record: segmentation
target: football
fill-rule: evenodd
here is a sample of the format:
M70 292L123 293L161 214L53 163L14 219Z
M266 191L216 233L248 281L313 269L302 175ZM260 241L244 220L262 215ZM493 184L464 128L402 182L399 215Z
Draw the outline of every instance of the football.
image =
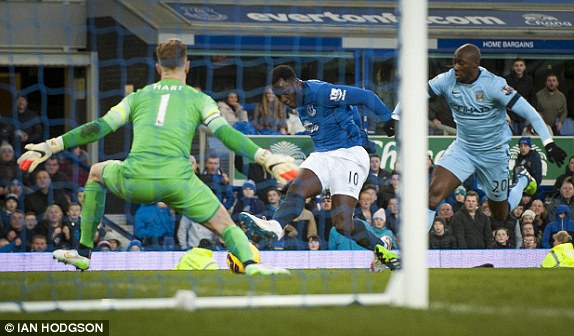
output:
M245 271L244 266L238 258L230 252L228 252L226 260L227 260L227 264L230 270L234 273L240 273L238 274L245 273ZM250 249L252 252L254 256L253 260L257 263L260 263L260 255L259 251L254 245L250 243Z

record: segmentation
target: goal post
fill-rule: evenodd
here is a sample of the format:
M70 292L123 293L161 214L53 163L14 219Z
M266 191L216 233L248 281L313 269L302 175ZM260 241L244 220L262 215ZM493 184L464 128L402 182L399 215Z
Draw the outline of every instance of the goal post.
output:
M249 292L244 295L233 293L233 296L218 295L241 281L234 280L214 282L213 286L221 286L220 292L183 290L171 297L164 297L164 290L172 284L169 277L164 281L160 272L155 277L146 277L146 282L136 284L131 274L115 274L110 277L107 269L101 269L100 278L111 281L109 287L103 287L104 299L93 299L84 295L82 291L91 292L94 288L80 285L89 281L89 273L73 277L77 295L68 301L68 296L58 296L58 289L66 277L51 274L39 284L22 280L27 278L0 277L0 288L17 288L14 284L18 283L23 299L0 302L0 312L23 312L145 309L166 309L179 308L191 310L198 309L264 307L346 306L355 303L363 305L391 305L417 309L428 309L429 305L427 257L427 231L428 173L426 155L428 147L427 130L428 111L426 88L428 67L427 34L427 0L400 0L400 19L398 32L399 50L398 54L399 92L402 112L398 139L400 176L400 216L402 269L392 273L386 289L368 284L366 294L353 287L342 294L329 293L325 284L322 290L293 294L282 294L273 287L271 293L263 295L253 295ZM83 78L73 78L74 87L63 86L61 92L77 90L83 94L72 95L75 100L87 100L92 114L87 115L87 119L95 119L100 104L124 95L127 84L142 81L147 73L150 81L153 76L154 63L147 58L138 56L138 48L132 50L135 56L126 63L121 49L116 56L114 51L104 57L93 50L89 56L88 91L84 90ZM205 67L206 90L222 98L224 91L214 90L210 77L215 70L225 70L234 61L239 75L243 78L243 68L271 69L273 65L294 62L300 67L300 59L306 57L307 63L316 62L320 77L325 74L331 63L316 60L311 46L290 52L274 51L272 57L265 55L241 64L234 57L226 58L228 54L243 53L238 46L234 51L220 50L214 37L214 50L222 52L223 57L197 58L195 64L196 77L202 76ZM150 43L141 43L134 32L122 29L108 29L106 16L100 23L102 13L93 13L98 24L105 24L104 28L97 30L93 22L87 26L91 33L92 43L97 44L105 40L104 46L130 49L127 45L135 45L149 56L153 50ZM109 81L109 76L99 79L102 73L112 73L119 73L119 89L114 87L98 90L94 83ZM38 287L50 289L53 299L41 295L42 301L36 301L32 292ZM240 92L254 94L263 90L244 85L242 80L236 80L235 85ZM173 253L147 252L156 254L158 259L166 258L167 262L177 263ZM49 85L40 82L41 93L34 87L23 88L40 96L45 96L46 90ZM90 154L101 159L116 158L92 147ZM296 281L328 280L329 276L324 274L312 279L303 274ZM12 34L25 34L26 30L9 24L6 28ZM140 292L144 286L160 290L145 292L145 299L132 294ZM38 72L43 75L50 62L45 60L38 64ZM34 8L34 13L46 10L40 1L29 5ZM6 69L16 76L14 61L8 59ZM68 25L66 20L59 20L65 23L63 30L73 32L77 30L75 25ZM389 26L383 25L375 27L375 34L389 31ZM71 64L62 73L79 75ZM34 15L30 23L41 27L39 15ZM198 35L198 43L208 43L211 37ZM0 8L23 5L19 2L6 2ZM46 100L38 100L43 103L42 116L47 119ZM122 259L121 266L133 261L126 256L118 254ZM321 261L323 268L334 268L324 257ZM354 275L349 278L355 287L361 287ZM293 38L294 43L308 35L302 34ZM364 251L370 256L359 260L371 260L373 251ZM114 262L112 257L100 258L108 263ZM198 15L209 15L202 6ZM38 254L34 258L52 257L46 254ZM248 50L243 54L265 54ZM34 54L42 54L43 49L32 50ZM201 155L205 154L205 142L201 146ZM278 252L273 258L278 258L287 254ZM149 6L156 5L155 1L145 1ZM330 30L317 35L330 36ZM204 53L197 48L194 57ZM329 50L320 53L325 60ZM137 71L130 67L131 63L139 66ZM12 257L11 263L18 262L18 257ZM67 5L62 11L62 15L68 13ZM49 126L59 126L59 119ZM384 281L385 277L376 277L376 281ZM98 5L107 4L114 1L103 1ZM307 290L308 284L302 284L302 289ZM57 6L57 2L49 2L50 6ZM90 98L80 98L87 93ZM31 271L36 266L28 264ZM141 78L133 75L141 72ZM0 91L6 89L0 84ZM74 119L74 124L80 123Z
M393 304L413 308L428 308L429 303L428 284L428 270L426 266L426 254L428 242L427 227L428 179L427 157L428 143L427 135L428 101L426 94L428 76L427 21L427 0L400 0L399 51L399 99L401 106L399 137L400 205L401 245L402 270L393 275L387 290L391 295Z

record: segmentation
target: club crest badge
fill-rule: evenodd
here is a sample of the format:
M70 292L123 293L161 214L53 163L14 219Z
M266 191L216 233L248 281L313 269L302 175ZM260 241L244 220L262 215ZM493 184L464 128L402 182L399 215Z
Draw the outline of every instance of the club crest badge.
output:
M315 116L316 112L316 110L313 105L308 105L307 108L307 114L311 117Z
M475 93L475 97L476 101L480 102L484 101L484 92L482 91L478 91Z

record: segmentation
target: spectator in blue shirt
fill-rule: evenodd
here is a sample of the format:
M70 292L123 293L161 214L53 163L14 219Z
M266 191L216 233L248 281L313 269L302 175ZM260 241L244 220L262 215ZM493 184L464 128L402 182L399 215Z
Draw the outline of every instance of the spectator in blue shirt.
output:
M162 202L158 202L153 204L147 204L141 205L135 213L134 228L135 236L139 239L146 250L161 250L166 237L174 238L175 218L168 206Z
M519 167L524 167L528 172L536 181L537 185L541 185L542 179L542 161L540 156L537 151L532 149L532 145L531 138L526 136L519 139L519 153L516 159L515 164L515 180L516 178L516 169Z
M556 214L555 221L548 223L545 228L543 234L541 241L541 247L547 249L552 247L553 241L553 235L560 231L567 231L570 235L574 234L574 220L569 219L570 213L570 208L566 205L559 205L556 210Z
M208 155L206 162L206 168L199 178L206 184L207 184L227 210L231 208L235 202L235 197L229 179L228 175L223 172L220 168L220 158L214 153Z

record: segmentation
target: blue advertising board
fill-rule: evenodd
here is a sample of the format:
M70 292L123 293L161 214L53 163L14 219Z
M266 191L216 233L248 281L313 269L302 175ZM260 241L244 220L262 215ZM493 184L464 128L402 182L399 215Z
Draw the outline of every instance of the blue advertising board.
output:
M210 22L260 24L277 24L299 26L323 26L327 25L346 26L386 27L393 28L398 27L399 18L394 9L374 6L369 7L349 6L286 6L252 5L200 4L173 2L165 2L166 5L183 18L191 22ZM574 11L536 11L526 10L464 9L432 9L428 11L427 21L429 28L467 28L548 29L572 29L574 22Z
M483 52L500 53L517 52L540 53L574 53L574 40L543 40L503 39L438 39L437 44L437 51L453 51L461 45L467 43L472 43L479 47Z

